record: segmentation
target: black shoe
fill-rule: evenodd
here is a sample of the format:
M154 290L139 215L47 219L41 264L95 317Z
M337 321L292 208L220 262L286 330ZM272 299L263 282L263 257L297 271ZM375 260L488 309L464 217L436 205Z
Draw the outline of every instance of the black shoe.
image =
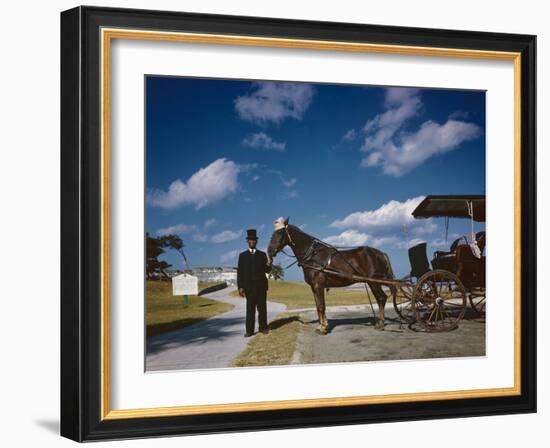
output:
M246 338L253 336L253 333L246 332L244 335L245 339Z
M259 331L261 331L261 333L266 334L268 334L270 330L267 328Z

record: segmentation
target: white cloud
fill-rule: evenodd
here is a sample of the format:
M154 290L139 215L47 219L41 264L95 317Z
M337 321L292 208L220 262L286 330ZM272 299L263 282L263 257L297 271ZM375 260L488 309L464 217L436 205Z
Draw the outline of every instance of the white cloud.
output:
M329 226L334 228L347 229L339 234L326 237L324 241L332 245L352 247L365 245L386 250L390 248L405 250L412 246L421 242L428 241L433 248L448 247L449 244L440 239L433 238L432 234L439 228L431 219L414 219L411 213L424 198L423 195L400 202L393 200L386 203L376 209L351 213L342 219L333 221Z
M264 133L260 132L247 136L242 142L243 145L249 147L257 149L270 150L282 152L285 151L286 143L282 142L275 142L271 137Z
M211 241L215 243L222 243L234 240L238 238L242 235L242 230L236 231L229 230L225 230L221 232L216 234L211 237Z
M350 141L354 140L357 136L357 133L355 129L350 129L343 135L342 139L345 141Z
M237 190L238 186L238 173L249 168L223 158L219 158L207 166L200 169L196 172L185 182L179 179L172 182L169 187L168 191L156 190L151 191L147 196L147 201L151 206L168 209L172 209L188 205L194 205L197 210L218 201Z
M220 256L220 261L223 263L227 263L231 262L236 263L239 252L238 250L232 250Z
M402 137L398 147L392 142L387 142L380 146L373 146L369 156L363 159L361 163L362 166L381 166L385 174L396 176L400 176L412 170L434 155L442 154L457 149L461 143L477 138L481 131L477 125L453 120L449 120L443 125L430 121L425 122L416 133Z
M418 221L413 218L411 213L420 203L424 198L423 196L408 199L403 202L392 200L373 210L353 212L342 219L333 221L329 227L344 228L356 227L368 229L375 229L389 227L394 228L413 223ZM427 220L423 220L425 224Z
M297 197L297 191L295 190L291 190L287 192L286 197L293 198Z
M368 246L384 250L391 249L399 249L404 250L427 240L420 238L415 238L407 239L404 235L400 236L385 236L377 237L367 233L361 232L355 229L348 229L337 235L331 235L322 240L338 247L347 247ZM442 240L437 239L430 242L431 247L438 248L450 246Z
M325 238L322 240L330 244L338 246L361 246L366 244L370 240L370 236L368 234L362 233L354 229L349 229L351 230L346 230L341 233L337 235L332 235Z
M338 247L347 247L368 246L383 250L394 249L406 250L411 247L422 242L426 242L426 239L416 237L408 239L404 236L387 236L377 237L367 233L361 232L355 229L346 230L339 234L326 237L322 240ZM445 248L450 246L450 244L441 239L436 239L429 242L430 247L435 248Z
M373 238L370 241L370 245L373 247L385 249L394 249L407 250L408 248L427 240L420 238L416 238L408 239L403 235L400 236L393 236Z
M438 238L431 241L430 244L432 247L441 249L442 248L450 248L452 241L444 241L446 240L442 238Z
M286 179L288 180L282 179L282 181L284 186L286 187L290 187L294 185L296 183L297 179L296 178L292 178L290 179Z
M466 111L462 110L458 110L453 112L449 115L449 119L468 119L470 114Z
M196 233L192 235L193 240L196 242L204 242L208 241L208 235L201 233Z
M198 228L194 225L187 225L182 223L164 228L158 229L156 233L161 236L164 235L174 234L187 233L195 232Z
M399 247L403 242L403 240L395 236L382 236L384 237L379 237L371 238L370 243L373 247Z
M183 223L171 226L157 230L157 235L179 234L186 233L190 233L193 240L197 242L203 242L208 241L208 236L202 230L206 230L208 229L217 223L217 220L213 218L206 220L203 225L201 229L196 225L188 225Z
M339 220L334 221L328 226L333 228L348 229L340 235L333 236L341 239L346 238L350 241L362 241L373 247L380 247L407 248L409 242L419 241L434 233L438 227L431 219L413 219L412 212L425 197L419 196L402 202L393 200L386 203L376 209L354 212Z
M215 218L211 218L211 219L206 220L203 226L206 230L217 223L217 220Z
M311 103L314 93L313 87L307 84L283 82L259 82L253 84L252 91L244 96L237 97L235 100L235 108L240 118L244 120L262 124L270 122L279 123L283 121L287 118L292 118L300 121Z
M389 110L377 115L372 119L368 120L363 129L364 132L368 134L374 131L382 132L375 136L381 139L391 138L396 131L408 120L417 115L422 107L418 89L406 88L387 88L385 94L385 107ZM367 138L366 144L370 141L377 141L372 139Z
M280 179L282 184L286 187L289 188L295 185L298 179L294 177L290 178L286 178L284 174L280 170L268 169L267 172L277 175Z
M385 94L385 103L386 111L367 121L362 130L365 136L361 151L369 154L361 162L361 166L370 167L380 166L385 174L396 176L400 176L412 170L434 155L443 154L457 149L462 143L479 137L481 130L477 125L459 120L460 116L464 117L464 113L458 111L451 115L445 123L441 124L430 120L424 122L415 132L406 132L405 127L413 117L418 116L423 106L418 89L402 88L388 88Z

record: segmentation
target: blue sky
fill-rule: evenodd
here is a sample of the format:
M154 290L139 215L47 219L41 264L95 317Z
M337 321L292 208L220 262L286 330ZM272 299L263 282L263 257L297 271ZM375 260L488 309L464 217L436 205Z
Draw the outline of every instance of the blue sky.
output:
M451 220L447 243L443 219L413 220L409 213L428 194L485 194L485 92L435 89L207 79L148 76L146 80L146 230L151 234L176 233L182 237L191 266L236 265L238 253L247 247L245 237L247 228L256 228L259 235L258 247L265 250L273 229L272 223L278 216L290 217L290 221L308 233L338 246L369 245L388 252L395 274L401 276L408 273L407 246L420 241L427 241L429 253L449 246L454 237L470 231L468 220ZM175 252L162 256L176 268L183 268L181 256ZM290 280L303 280L301 269L294 266L284 276ZM279 253L274 262L287 266L292 260ZM476 223L475 231L483 229L483 224Z

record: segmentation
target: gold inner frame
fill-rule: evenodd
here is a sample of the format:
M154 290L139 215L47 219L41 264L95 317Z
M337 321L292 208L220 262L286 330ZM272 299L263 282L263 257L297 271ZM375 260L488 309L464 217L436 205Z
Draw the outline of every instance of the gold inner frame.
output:
M360 43L295 39L264 38L258 37L150 31L127 29L101 28L101 35L101 225L101 348L101 420L190 415L233 412L275 410L407 402L508 396L521 395L521 267L520 263L521 245L521 53L508 52ZM514 61L514 67L514 279L514 387L504 388L360 396L254 402L127 409L111 409L110 404L110 355L110 142L110 51L112 39L122 39L195 43L221 45L230 45L374 53Z

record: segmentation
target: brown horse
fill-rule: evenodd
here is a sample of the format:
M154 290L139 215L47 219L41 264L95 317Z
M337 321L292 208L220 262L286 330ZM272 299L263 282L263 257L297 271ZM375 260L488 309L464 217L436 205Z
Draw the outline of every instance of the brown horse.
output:
M318 333L327 334L329 330L329 326L325 310L325 288L347 286L357 282L351 279L351 275L356 275L364 277L386 279L393 279L394 275L387 255L379 250L366 246L362 246L345 250L340 250L306 233L296 226L288 223L288 219L279 222L279 228L275 230L271 237L267 252L272 259L286 246L290 246L296 258L304 273L304 279L311 287L314 297L319 320ZM367 282L378 304L378 317L375 328L384 330L384 309L387 297L380 283L372 282ZM329 274L324 269L336 271L344 275ZM396 294L396 287L390 286L394 299Z

